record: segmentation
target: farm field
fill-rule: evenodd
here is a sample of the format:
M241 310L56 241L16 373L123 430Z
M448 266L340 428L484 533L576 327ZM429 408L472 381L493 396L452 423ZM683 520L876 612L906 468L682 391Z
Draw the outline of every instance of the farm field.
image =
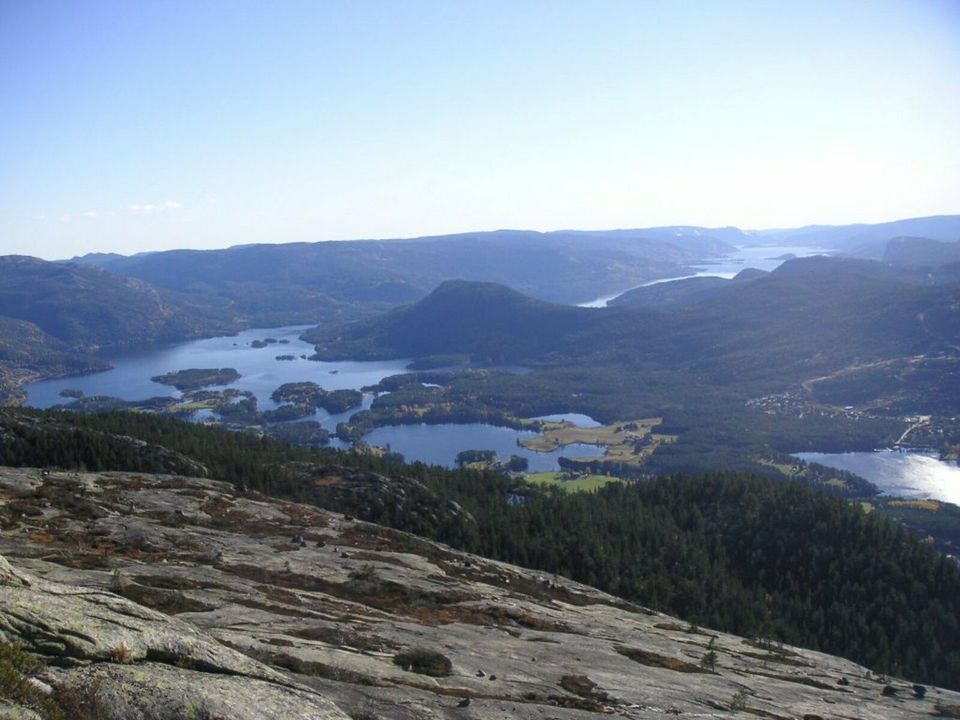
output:
M617 478L605 475L589 474L584 475L572 474L566 471L552 471L548 472L533 473L523 476L526 481L540 485L554 485L567 492L592 492L612 482L624 482Z

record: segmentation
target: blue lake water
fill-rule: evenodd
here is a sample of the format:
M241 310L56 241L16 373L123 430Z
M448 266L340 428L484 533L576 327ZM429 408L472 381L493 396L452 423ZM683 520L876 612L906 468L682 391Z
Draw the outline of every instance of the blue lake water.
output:
M911 498L934 499L960 505L960 467L955 463L939 460L936 454L914 451L885 449L871 452L827 453L796 453L795 457L808 462L812 462L852 472L876 484L883 494Z
M299 335L310 326L291 326L279 328L247 330L236 335L197 340L108 358L114 367L109 371L83 376L43 381L26 385L28 406L42 408L72 402L59 394L64 389L80 390L87 396L104 395L129 400L144 400L156 396L178 397L182 394L173 387L150 381L151 377L189 368L235 368L242 377L227 387L250 391L256 396L261 411L277 407L269 396L278 386L290 382L313 381L325 389L358 389L376 384L385 377L405 372L409 360L321 362L306 360L314 351L313 346L299 339ZM586 445L573 445L558 451L538 453L516 446L517 439L535 434L482 424L458 425L381 427L364 439L373 444L390 446L410 459L453 467L455 455L464 449L493 449L504 459L515 453L529 458L531 470L557 469L557 457L595 456L602 454L603 448ZM361 406L333 416L321 409L307 419L315 420L332 433L340 422L346 421L356 412L370 407L375 396L367 393ZM569 421L584 427L597 426L589 416L569 413L544 418ZM287 341L268 344L261 348L252 347L251 342L267 338ZM214 420L211 411L200 411L194 416L197 421ZM344 448L346 444L333 437L330 446ZM277 355L293 355L295 360L276 360ZM528 369L499 367L503 370L525 371Z
M557 461L559 457L597 457L603 454L604 448L592 445L572 444L558 450L542 453L529 450L519 445L519 440L537 435L534 431L525 431L479 423L468 424L414 425L391 426L378 428L364 436L365 442L384 447L389 446L391 450L402 453L408 462L417 461L454 468L456 455L462 450L494 450L500 459L506 461L512 454L527 458L531 472L555 470L559 467Z
M377 383L385 377L404 372L409 360L320 362L303 359L302 355L309 357L314 351L313 346L297 337L310 326L290 326L279 328L247 330L236 335L191 341L137 353L128 353L108 358L114 366L111 370L86 376L48 380L26 385L28 406L40 408L71 402L58 394L65 389L78 389L88 396L106 395L128 400L142 400L156 396L179 397L180 393L173 387L152 382L151 377L189 368L235 368L242 377L228 387L254 392L262 411L278 406L270 398L271 393L282 384L290 382L313 381L325 389L356 389ZM356 410L332 417L320 410L315 418L333 426ZM250 343L266 338L288 341L255 348ZM295 360L276 360L277 355L293 355ZM367 397L364 405L368 408L373 397Z

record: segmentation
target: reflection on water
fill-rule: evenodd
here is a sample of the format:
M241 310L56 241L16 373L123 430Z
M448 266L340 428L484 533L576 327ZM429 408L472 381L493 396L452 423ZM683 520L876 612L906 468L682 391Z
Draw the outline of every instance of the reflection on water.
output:
M384 447L389 445L391 450L402 453L408 462L418 461L453 468L456 456L462 450L494 450L502 461L508 460L512 454L528 458L530 472L555 470L559 468L558 457L597 457L603 454L604 447L581 444L572 444L554 451L542 453L529 450L517 444L520 439L534 436L538 433L479 423L468 424L410 425L381 427L370 432L363 438L365 442Z
M881 492L888 495L912 498L929 498L960 505L960 468L957 464L939 460L935 454L913 451L885 449L872 452L826 453L795 453L796 458L852 472L863 477L877 485Z

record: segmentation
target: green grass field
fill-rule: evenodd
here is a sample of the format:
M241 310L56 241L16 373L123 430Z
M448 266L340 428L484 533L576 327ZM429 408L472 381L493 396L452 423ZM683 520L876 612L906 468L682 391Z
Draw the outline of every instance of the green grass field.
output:
M587 492L594 491L611 482L623 482L619 478L603 475L590 474L571 478L570 474L563 471L551 471L547 472L531 473L524 476L525 481L541 485L554 485L562 489L566 492Z

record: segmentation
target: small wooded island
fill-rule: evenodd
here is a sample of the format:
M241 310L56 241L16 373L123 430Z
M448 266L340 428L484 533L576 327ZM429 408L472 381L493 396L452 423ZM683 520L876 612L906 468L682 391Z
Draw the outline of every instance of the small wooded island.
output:
M227 385L237 381L242 376L235 368L207 369L192 368L168 373L150 378L154 382L172 386L181 391L188 391L210 386Z
M297 405L323 409L332 414L342 413L361 404L363 396L360 391L351 389L325 390L314 382L308 382L284 383L272 393L271 397L276 402L287 402Z

